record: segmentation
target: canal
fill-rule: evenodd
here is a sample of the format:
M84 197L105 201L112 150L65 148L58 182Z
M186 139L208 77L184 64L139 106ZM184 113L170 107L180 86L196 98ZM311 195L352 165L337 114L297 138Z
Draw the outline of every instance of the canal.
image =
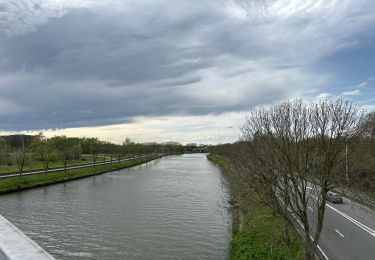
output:
M230 240L230 213L228 209L228 192L225 181L219 169L206 158L205 154L187 154L165 157L143 165L69 182L0 196L0 213L57 259L109 259L113 260L124 259L227 259Z

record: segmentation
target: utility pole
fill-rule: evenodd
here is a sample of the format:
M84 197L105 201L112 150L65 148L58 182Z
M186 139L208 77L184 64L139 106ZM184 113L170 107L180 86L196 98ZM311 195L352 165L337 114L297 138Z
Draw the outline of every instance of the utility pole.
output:
M345 164L346 172L346 181L349 182L349 178L348 167L348 144L346 139L345 151L346 155L346 166Z

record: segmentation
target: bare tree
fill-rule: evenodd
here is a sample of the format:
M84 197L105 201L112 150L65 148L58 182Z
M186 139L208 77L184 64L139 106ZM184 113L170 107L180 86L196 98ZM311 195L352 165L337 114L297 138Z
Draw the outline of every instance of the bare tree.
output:
M34 156L35 156L39 157L39 161L41 159L43 163L43 167L45 172L47 173L48 171L51 154L52 154L53 150L52 146L49 140L44 136L42 132L41 132L36 136L34 137L32 142L31 145L32 151L34 152Z
M65 136L56 136L51 139L51 141L55 149L57 150L60 160L62 163L65 171L67 170L67 166L69 157L71 155L72 145L69 139Z
M120 162L122 158L123 146L121 145L117 145L116 148L117 157L117 161Z
M99 147L100 145L100 141L96 138L90 138L88 139L87 139L89 144L91 156L92 156L92 160L94 164L94 167L96 167L97 160L98 156Z
M0 163L3 163L3 160L7 154L9 149L9 147L5 139L4 139L0 137Z
M74 160L79 159L81 158L82 151L82 148L80 144L74 144L72 147L72 161L76 161Z
M346 187L343 190L347 196L351 197L365 204L374 205L374 199L375 195L373 192L375 189L375 112L367 114L360 127L359 135L348 143L346 151L346 171L350 181L346 183Z
M348 102L339 99L335 101L322 101L306 105L300 100L288 101L268 109L262 108L257 109L250 113L242 130L242 140L245 144L242 157L238 156L235 160L238 169L248 175L247 179L265 203L282 215L285 221L285 237L288 241L288 226L291 225L296 229L304 246L306 259L313 259L322 228L326 201L326 193L340 186L346 174L338 170L343 162L342 154L347 140L355 136L358 125L362 119L362 113L357 107ZM315 207L313 221L309 221L308 207Z
M21 146L20 148L16 148L15 153L16 162L18 167L20 177L22 175L24 166L25 166L26 156L26 154L25 141L23 136L21 139Z

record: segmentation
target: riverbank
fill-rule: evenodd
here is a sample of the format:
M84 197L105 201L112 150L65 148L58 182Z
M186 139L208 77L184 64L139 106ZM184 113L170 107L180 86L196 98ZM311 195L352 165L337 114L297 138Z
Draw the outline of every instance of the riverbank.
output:
M229 184L231 193L232 229L232 237L229 258L233 260L258 259L303 259L304 254L297 237L295 234L291 234L291 242L288 247L283 241L283 222L281 218L272 214L272 211L260 202L252 191L243 187L243 184L238 182L238 178L231 172L228 162L221 158L209 154L207 158L219 166L222 170Z
M2 179L0 179L0 194L29 189L37 187L49 185L68 181L87 177L101 174L107 172L113 171L138 165L160 158L169 154L159 154L155 155L149 156L133 159L121 162L115 162L111 164L99 165L93 167L89 167L77 169L73 169L65 171L61 171L55 172L21 176Z

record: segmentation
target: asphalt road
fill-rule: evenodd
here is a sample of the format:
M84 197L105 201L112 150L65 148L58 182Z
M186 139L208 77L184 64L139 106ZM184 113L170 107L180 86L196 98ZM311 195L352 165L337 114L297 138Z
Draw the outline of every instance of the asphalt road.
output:
M92 163L88 163L90 164L83 164L79 165L67 166L66 170L72 169L76 169L83 168L92 167L95 165ZM46 171L44 170L34 170L36 171L31 171L23 172L22 175L23 176L29 175L40 174L46 173ZM0 175L0 179L20 176L19 173L12 173L8 174L4 174ZM50 172L54 172L63 171L66 169L63 167L58 167L56 168L52 168L47 170L47 173ZM110 161L104 161L106 162L100 161L102 162L96 162L96 166L100 165L109 164L112 162ZM123 159L121 159L120 162L138 158L146 157L144 156L138 156L140 157L135 157ZM116 163L119 162L118 160L113 160L112 163Z
M375 212L365 207L344 198L343 204L336 204L327 202L321 236L318 244L321 251L326 257L326 259L335 260L371 260L375 259ZM311 201L309 205L309 219L312 225L315 221L315 210L313 207L314 201ZM316 198L311 189L313 200L317 199Z

